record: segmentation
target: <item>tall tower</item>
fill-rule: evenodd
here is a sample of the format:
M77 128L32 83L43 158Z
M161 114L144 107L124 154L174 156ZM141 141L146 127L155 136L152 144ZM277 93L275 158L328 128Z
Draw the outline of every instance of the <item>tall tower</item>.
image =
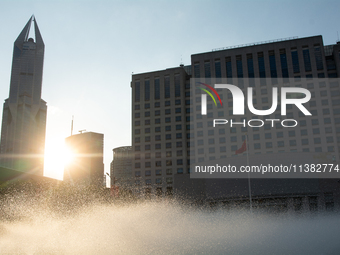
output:
M44 54L44 44L35 17L32 16L14 43L10 89L9 98L4 101L1 137L1 165L9 168L41 175L43 174L46 121L47 106L45 101L41 99ZM31 27L33 21L35 38L28 38Z

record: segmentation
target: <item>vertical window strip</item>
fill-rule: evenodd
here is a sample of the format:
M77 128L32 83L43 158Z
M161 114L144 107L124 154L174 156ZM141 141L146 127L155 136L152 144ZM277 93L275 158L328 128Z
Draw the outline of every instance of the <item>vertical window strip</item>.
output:
M175 74L175 97L180 97L180 76L179 74Z
M166 98L170 98L170 78L169 76L165 76L164 79L164 97Z
M135 102L140 102L140 81L136 81L135 84Z
M323 70L323 64L321 51L321 47L319 46L315 46L314 49L315 58L317 69L318 70Z
M305 68L305 71L308 72L312 70L311 65L309 50L308 48L304 48L303 51L303 56Z
M289 77L288 68L286 53L285 49L280 49L280 61L281 65L282 75L283 78L287 78Z
M204 66L205 78L211 78L211 76L210 63L211 62L208 61L204 62Z
M293 49L291 52L292 60L293 68L293 72L295 73L299 73L300 71L298 56L298 53L296 49Z
M215 77L217 78L221 78L221 62L218 60L216 60L215 63Z
M155 78L154 83L154 98L155 100L160 99L160 80L159 78Z
M145 97L145 101L149 101L150 99L150 82L149 80L145 80L144 85L144 91Z
M199 78L200 76L200 64L199 63L195 63L194 66L194 76L195 78Z

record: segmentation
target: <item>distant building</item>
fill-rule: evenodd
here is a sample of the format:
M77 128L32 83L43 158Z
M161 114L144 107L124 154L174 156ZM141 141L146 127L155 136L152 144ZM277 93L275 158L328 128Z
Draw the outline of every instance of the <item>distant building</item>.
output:
M130 189L134 186L134 179L132 175L132 147L130 146L122 146L124 147L120 147L113 149L113 160L111 164L111 175L110 173L111 181L111 187L114 186L118 186L123 188Z
M66 146L69 148L73 155L71 162L65 167L64 174L64 181L68 182L86 184L90 184L94 185L103 186L104 167L103 160L103 143L104 135L99 133L89 132L84 132L84 133L73 135L65 139Z
M3 111L1 138L1 165L8 168L43 175L46 121L47 106L45 101L41 99L44 52L44 44L35 18L32 16L16 40L14 46L10 88L9 98L5 100ZM32 38L28 38L32 22L34 23L35 36L35 40Z
M247 133L249 141L248 146L252 155L265 154L268 158L277 157L282 159L289 158L285 153L293 153L328 154L334 162L339 162L340 104L340 84L337 78L340 74L340 43L324 46L321 35L303 38L292 38L219 49L191 56L191 65L132 75L132 149L134 154L133 165L133 175L136 185L144 196L162 196L171 195L173 190L184 191L189 187L193 188L197 200L217 200L226 202L231 199L238 200L243 196L247 196L247 180L219 179L215 183L213 179L199 180L194 184L189 177L195 163L223 159L227 162L244 155L235 155L236 150L240 148ZM202 79L206 83L222 81L229 84L236 84L245 95L248 87L253 87L253 102L257 109L269 109L272 105L271 90L278 82L286 79L308 81L300 85L297 81L294 86L306 86L313 98L305 105L313 116L301 115L296 107L287 107L287 119L298 119L299 125L294 129L284 129L277 124L273 127L267 124L261 128L220 126L213 127L212 119L227 119L239 122L244 121L238 116L232 116L233 104L231 94L221 93L223 104L213 102L209 96L207 102L207 115L202 118L201 109L201 91L191 84L192 78ZM327 199L328 207L334 206L340 209L340 189L337 180L331 179L322 181L317 179L309 181L301 179L295 181L282 179L283 187L280 191L271 179L264 180L260 179L252 182L252 192L255 199L279 197L284 201L291 201L293 197L321 205ZM280 108L265 118L281 119ZM252 83L248 78L263 79L258 83ZM250 112L242 118L254 118ZM331 78L326 82L319 82L324 78ZM313 184L315 188L309 189Z

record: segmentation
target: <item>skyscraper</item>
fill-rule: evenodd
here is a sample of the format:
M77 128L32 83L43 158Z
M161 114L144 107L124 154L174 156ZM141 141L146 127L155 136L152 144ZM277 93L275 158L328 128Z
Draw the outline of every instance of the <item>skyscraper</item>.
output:
M4 101L1 137L1 164L6 167L22 171L43 175L43 159L45 143L46 118L47 106L45 101L41 99L44 52L44 44L35 17L32 16L14 43L12 67L9 98ZM31 27L33 21L35 38L29 38L29 34Z

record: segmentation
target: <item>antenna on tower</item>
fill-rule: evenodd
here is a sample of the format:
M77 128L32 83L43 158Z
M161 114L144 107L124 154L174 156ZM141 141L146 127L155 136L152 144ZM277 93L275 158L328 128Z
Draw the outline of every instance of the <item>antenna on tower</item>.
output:
M74 117L72 114L71 128L71 137L73 134L73 125Z
M182 53L181 56L180 67L183 67L184 65L182 59Z

